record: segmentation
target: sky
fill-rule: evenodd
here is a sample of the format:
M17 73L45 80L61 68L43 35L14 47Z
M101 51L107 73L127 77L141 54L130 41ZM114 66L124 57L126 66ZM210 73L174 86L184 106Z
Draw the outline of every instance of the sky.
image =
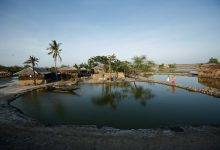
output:
M48 51L46 49L52 40L62 43L61 47L61 51L62 62L58 62L58 65L72 65L86 62L90 57L100 55L108 55L115 54L118 59L131 61L134 56L146 55L149 60L153 60L158 64L164 63L168 64L175 63L179 64L182 63L203 63L208 61L210 57L214 57L220 60L220 0L0 0L0 64L8 66L13 65L20 65L32 55L40 59L39 64L40 67L53 66L54 62L51 56L47 55Z

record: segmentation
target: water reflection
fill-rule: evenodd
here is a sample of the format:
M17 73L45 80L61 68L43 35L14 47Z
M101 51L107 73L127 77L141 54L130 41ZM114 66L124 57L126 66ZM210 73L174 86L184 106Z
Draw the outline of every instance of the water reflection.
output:
M198 80L199 83L209 87L217 88L220 89L220 79L215 79L207 78L203 78L199 77Z
M148 100L154 97L150 89L146 88L145 88L142 86L137 86L134 81L134 83L119 83L103 84L102 87L102 91L101 95L94 97L92 97L92 101L95 105L100 106L104 106L109 105L112 107L110 108L116 109L118 105L122 100L133 99L134 99L140 103L140 105L145 106L147 101Z

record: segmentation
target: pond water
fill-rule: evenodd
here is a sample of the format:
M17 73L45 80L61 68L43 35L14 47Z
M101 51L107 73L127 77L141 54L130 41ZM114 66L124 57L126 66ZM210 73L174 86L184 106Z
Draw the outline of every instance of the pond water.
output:
M16 82L18 78L19 77L8 77L6 78L0 78L0 88L3 87L8 86L8 85Z
M28 93L14 101L10 104L22 110L27 115L37 119L44 123L53 125L60 124L91 125L96 125L99 127L105 126L124 129L132 129L147 128L162 127L184 125L207 125L214 124L220 125L220 99L197 93L189 92L178 88L163 86L165 85L144 83L139 82L133 83L124 83L111 85L107 84L83 84L73 93L62 93L52 92L44 89Z
M201 78L199 78L196 76L176 76L176 84L177 84L189 87L203 88L208 86L209 87L220 88L220 80L218 79ZM166 81L168 76L168 75L151 75L153 76L148 76L148 78L156 79L157 80ZM173 76L174 75L169 75L170 78L170 83L171 81L171 80Z

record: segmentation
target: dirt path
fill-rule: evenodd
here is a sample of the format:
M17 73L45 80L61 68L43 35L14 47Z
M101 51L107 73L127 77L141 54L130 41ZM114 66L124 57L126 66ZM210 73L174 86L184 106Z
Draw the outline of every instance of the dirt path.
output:
M98 129L94 127L82 127L68 126L46 127L24 127L9 125L0 124L0 150L11 149L30 149L34 150L41 149L51 149L55 150L68 149L73 149L110 150L124 149L127 150L133 149L142 150L144 149L149 150L158 150L162 149L177 150L179 149L184 150L220 150L220 129L213 127L185 128L183 132L175 132L168 129L142 130L125 130L103 129Z

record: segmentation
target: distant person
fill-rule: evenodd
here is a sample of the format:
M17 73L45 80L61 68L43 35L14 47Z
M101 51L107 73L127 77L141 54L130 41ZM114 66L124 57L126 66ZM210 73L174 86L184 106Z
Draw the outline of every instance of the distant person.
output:
M170 76L168 74L166 81L169 82L170 82Z
M172 84L176 84L176 77L175 74L172 78Z

